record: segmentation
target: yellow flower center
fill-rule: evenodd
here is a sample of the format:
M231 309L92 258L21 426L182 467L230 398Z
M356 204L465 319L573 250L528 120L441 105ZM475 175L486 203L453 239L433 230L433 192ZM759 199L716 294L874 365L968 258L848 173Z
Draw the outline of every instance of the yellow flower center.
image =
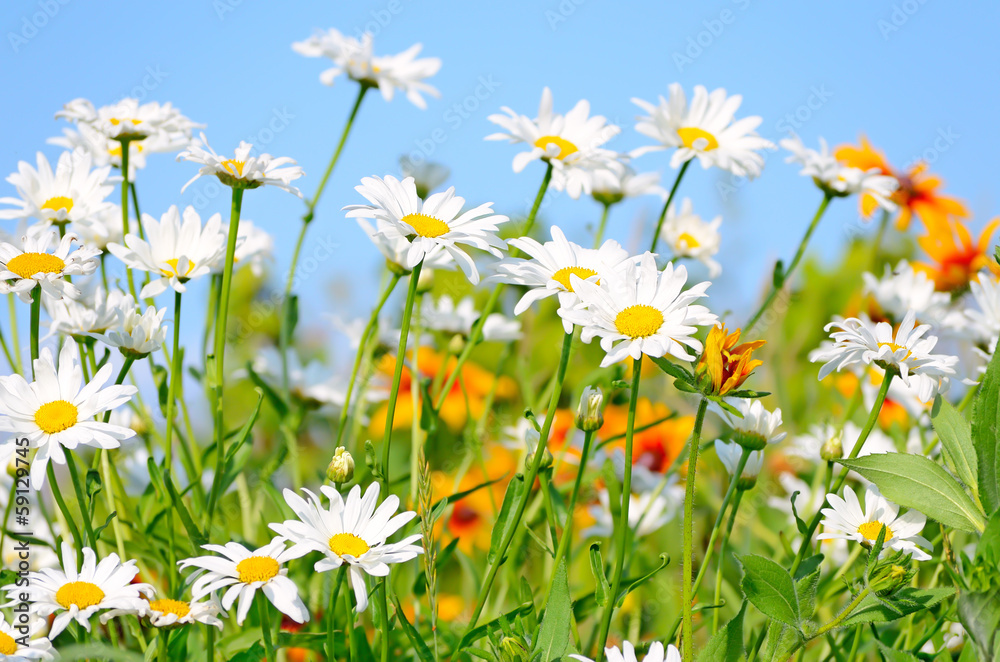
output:
M652 306L644 304L638 304L626 308L617 314L615 321L615 326L620 333L632 339L644 338L655 334L663 324L664 318L661 311Z
M278 575L280 568L279 564L275 559L265 556L252 556L239 562L236 567L240 582L247 584L255 582L266 582Z
M81 581L66 583L57 591L55 598L57 603L67 610L73 605L82 610L99 604L104 600L105 594L102 589L93 583Z
M878 345L880 348L884 347L888 347L895 354L898 350L906 349L905 346L897 344L893 342L879 342ZM904 356L902 360L906 360L913 354L909 351L907 351L906 356Z
M584 280L597 274L597 271L582 267L565 267L553 273L552 278L564 287L568 292L574 292L571 282L570 276L575 275Z
M873 542L877 541L879 535L882 529L885 525L882 522L876 521L866 522L858 527L858 533L868 540ZM893 533L891 529L885 526L886 530L884 541L888 541L893 537Z
M689 233L685 232L678 237L678 243L679 247L685 247L688 249L698 248L701 244L694 236Z
M115 126L117 126L123 122L131 122L134 126L142 123L142 119L128 118L123 119L115 118L110 118L110 123Z
M78 410L76 406L66 400L58 400L41 405L35 414L35 421L41 430L48 434L56 434L74 426L78 420Z
M33 253L29 252L18 255L8 261L6 267L21 278L27 279L39 273L60 273L65 267L65 262L57 256L45 253Z
M558 154L554 157L561 160L579 151L577 146L573 143L559 136L547 135L539 138L534 142L534 146L546 151L549 145L554 144L558 146L560 150Z
M719 145L716 137L712 134L698 127L685 127L677 130L678 135L681 139L685 147L699 151L710 151L716 149Z
M245 161L241 160L228 159L222 162L222 164L226 171L235 176L241 178L243 175L243 169L245 166Z
M4 632L0 632L0 654L13 656L18 650L18 646L13 637Z
M339 533L331 537L328 544L332 552L340 556L348 555L353 557L358 558L371 549L366 541L354 534L348 533Z
M187 602L168 599L159 599L161 600L150 601L149 606L151 610L164 614L175 614L179 619L186 617L190 612L190 606Z
M449 226L443 221L428 215L418 213L404 215L400 220L405 223L411 226L416 234L422 237L435 238L444 234L450 231Z
M41 209L45 209L53 211L58 211L64 209L67 213L72 210L74 203L72 198L63 196L55 196L47 200L42 204Z
M165 277L169 278L175 275L180 278L184 278L190 274L195 268L195 262L188 260L188 269L183 274L178 271L178 266L179 258L172 258L164 261L167 264L171 266L171 271L164 269L159 270Z

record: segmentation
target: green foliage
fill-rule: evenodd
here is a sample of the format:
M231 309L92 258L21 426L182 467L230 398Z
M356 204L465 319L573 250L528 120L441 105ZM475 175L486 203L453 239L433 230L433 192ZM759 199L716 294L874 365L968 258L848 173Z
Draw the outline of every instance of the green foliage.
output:
M1000 509L1000 352L995 351L981 383L979 392L973 403L972 438L978 461L979 496L988 515Z

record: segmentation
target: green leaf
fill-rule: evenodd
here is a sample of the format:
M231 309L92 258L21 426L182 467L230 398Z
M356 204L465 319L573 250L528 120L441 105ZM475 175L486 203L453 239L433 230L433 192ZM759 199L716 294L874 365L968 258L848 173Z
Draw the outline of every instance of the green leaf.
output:
M94 469L88 469L86 477L86 494L90 500L102 490L102 480L99 472Z
M560 561L555 573L550 594L547 602L534 647L533 656L540 654L540 661L547 662L557 660L565 654L569 645L570 627L572 616L572 602L569 591L566 562L565 558Z
M72 645L59 648L59 662L75 662L98 658L114 662L143 662L142 654L100 643L91 643L79 645Z
M784 285L785 277L783 261L779 259L775 264L772 276L772 284L775 289L779 289Z
M669 564L671 558L665 553L661 553L659 557L660 561L657 567L634 580L625 583L625 588L621 590L616 601L616 607L621 607L627 595L636 589Z
M269 402L281 419L283 419L288 416L289 406L273 387L264 380L252 367L252 363L248 361L246 365L247 374L256 387L266 396Z
M794 579L798 580L809 575L820 566L824 558L824 554L817 554L806 558L795 572Z
M184 527L187 532L194 550L196 553L200 550L201 546L207 543L207 539L197 526L186 506L178 494L169 473L164 473L164 482L173 506L178 514Z
M852 460L846 459L840 460L841 464L860 473L865 478L875 483L886 498L902 506L915 509L949 527L970 532L982 532L985 526L984 516L958 482L942 467L924 456L902 453L884 453L871 455Z
M963 592L958 599L958 612L960 621L975 643L982 660L994 660L1000 652L996 647L996 637L1000 629L1000 594L995 591L983 593Z
M707 645L702 649L697 658L697 662L737 662L744 656L743 633L743 622L747 603L744 601L738 614L720 630L712 636Z
M954 594L955 588L918 589L910 587L904 587L898 591L890 598L883 598L902 613L897 613L882 603L874 596L870 595L864 598L852 614L842 623L840 627L848 627L862 624L888 622L919 611L933 607L946 598Z
M977 546L975 558L977 563L995 568L1000 568L1000 510L991 516Z
M534 608L533 603L525 603L483 625L478 626L470 632L465 635L454 650L464 650L471 643L479 639L488 633L490 629L509 621L510 618L531 612Z
M745 574L741 583L742 590L749 601L765 615L779 622L798 628L801 620L799 604L794 581L787 571L776 562L761 556L747 554L739 558Z
M603 559L600 550L600 543L595 542L590 547L590 555L591 567L596 583L595 598L597 605L603 608L608 604L611 588L605 573Z
M726 397L748 398L752 399L766 397L772 394L769 392L759 391L748 389L733 390L725 394Z
M972 440L972 430L971 425L960 412L948 402L941 398L939 408L931 420L941 442L945 458L951 468L955 473L976 495L979 491L978 476L978 462L976 452Z
M393 600L396 610L396 616L405 633L414 647L418 657L423 662L436 662L433 654L422 637L413 625L407 620L397 595L393 594Z
M995 350L989 364L973 403L972 430L972 439L978 462L979 496L988 515L1000 509L1000 352Z
M691 385L695 384L695 379L693 374L686 369L662 357L649 357L663 372L681 381Z
M803 620L811 618L815 612L817 591L820 575L820 570L816 569L811 573L795 582L796 589L796 593L799 603L800 615Z
M112 511L112 513L107 517L105 522L94 531L95 538L99 541L101 535L106 528L111 524L113 520L117 515L117 511Z
M510 482L506 491L502 505L493 528L490 547L487 559L489 564L500 563L503 559L498 558L502 542L517 523L513 521L513 514L517 510L521 500L526 498L526 489L523 475L517 473Z
M906 651L898 650L888 647L880 641L877 641L877 645L881 652L884 659L888 662L919 662L919 658Z
M230 658L230 662L261 662L266 659L266 652L262 644L258 641L253 644L250 648L237 654Z

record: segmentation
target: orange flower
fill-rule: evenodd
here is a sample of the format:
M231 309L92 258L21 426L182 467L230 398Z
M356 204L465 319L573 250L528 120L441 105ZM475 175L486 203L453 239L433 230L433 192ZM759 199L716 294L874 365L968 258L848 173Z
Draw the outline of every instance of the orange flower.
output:
M1000 223L1000 218L995 218L986 226L975 243L968 229L961 221L953 220L933 228L928 228L928 234L919 238L918 243L934 263L916 263L914 267L927 273L934 281L937 291L952 292L963 291L982 269L988 268L1000 276L1000 269L995 261L988 253L992 236Z
M969 217L969 210L959 199L937 193L943 185L942 179L926 172L927 164L918 161L905 172L897 171L890 165L883 152L874 148L865 136L860 136L860 146L842 145L835 150L835 157L843 164L864 170L877 169L883 174L897 178L900 186L891 198L899 207L899 214L895 221L898 230L907 230L913 215L919 216L928 230L944 223L952 216L965 218ZM861 201L861 214L869 219L877 207L876 200L869 195L863 195Z
M725 325L712 327L707 337L704 350L696 369L696 375L701 379L707 375L711 381L712 392L719 395L724 395L737 388L748 378L755 368L763 364L763 361L752 359L752 353L767 341L759 340L737 345L742 331L738 328L731 334L727 335Z
M663 421L647 429L636 432L633 438L633 463L656 473L665 473L676 459L693 430L694 420L693 416L678 416ZM628 409L626 405L608 405L604 411L605 423L598 432L598 436L602 441L624 434L626 430ZM664 403L653 403L647 398L641 398L637 402L635 425L636 430L666 417L671 413L669 409ZM624 437L610 443L611 447L624 450Z
M447 544L452 537L459 539L458 548L468 555L475 549L489 549L495 516L503 500L508 480L500 480L490 486L480 489L453 503L450 513L438 519L435 525L435 537L442 540L442 544ZM457 488L453 489L454 479L441 472L435 472L432 478L435 500L469 490L490 480L508 479L513 475L517 462L513 453L502 446L494 445L486 449L485 468L475 465L460 480ZM446 531L449 536L443 536Z

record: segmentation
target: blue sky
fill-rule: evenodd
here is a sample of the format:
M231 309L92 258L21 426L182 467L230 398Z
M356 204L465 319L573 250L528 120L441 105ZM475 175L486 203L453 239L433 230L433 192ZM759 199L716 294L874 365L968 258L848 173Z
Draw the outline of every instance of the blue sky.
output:
M7 0L1 17L0 84L7 92L0 114L5 132L0 148L0 172L9 173L40 149L52 157L60 150L44 143L64 126L51 117L65 102L82 95L102 106L126 95L173 103L205 129L214 149L227 153L243 138L273 154L292 156L307 170L300 187L310 196L332 151L357 88L345 78L329 89L317 80L326 63L296 55L289 46L318 28L335 27L351 35L372 28L378 53L393 53L422 41L425 54L443 59L442 71L431 81L443 93L422 112L400 97L388 104L375 94L366 99L340 165L321 202L304 255L322 246L334 248L302 282L304 322L321 327L324 311L366 312L377 288L378 253L339 208L361 200L352 188L363 175L398 173L398 156L410 153L449 165L458 193L474 204L492 200L500 213L523 214L543 174L539 163L516 175L510 167L515 147L481 141L494 128L485 118L504 104L533 117L544 85L553 89L557 111L566 111L581 97L624 130L611 146L624 151L646 143L632 128L637 110L630 97L653 100L676 80L689 90L697 83L743 94L739 115L762 115L761 135L776 141L796 129L810 145L821 135L836 145L866 133L899 165L922 156L974 210L976 228L998 211L992 178L1000 133L994 130L998 93L991 74L1000 53L994 34L1000 8L989 3L946 3L941 0L828 3L766 3L761 0L712 0L708 2L611 2L601 0L483 3L400 0L266 3L259 0L180 0L168 3ZM789 258L820 198L817 190L774 153L760 179L723 195L729 177L693 166L680 190L704 217L723 216L723 275L713 287L715 306L747 310L777 257ZM205 179L180 193L196 166L157 154L138 180L143 211L159 216L170 204L195 204L204 214L228 210L228 195ZM248 192L243 214L277 235L276 283L285 274L303 202L274 188ZM608 234L634 249L646 244L658 209L651 197L615 208ZM542 215L583 242L600 209L595 202L555 196ZM831 259L858 223L854 201L837 201L817 232L813 247ZM665 153L646 155L635 163L642 170L661 170L672 181ZM13 195L13 187L0 182L1 195Z

